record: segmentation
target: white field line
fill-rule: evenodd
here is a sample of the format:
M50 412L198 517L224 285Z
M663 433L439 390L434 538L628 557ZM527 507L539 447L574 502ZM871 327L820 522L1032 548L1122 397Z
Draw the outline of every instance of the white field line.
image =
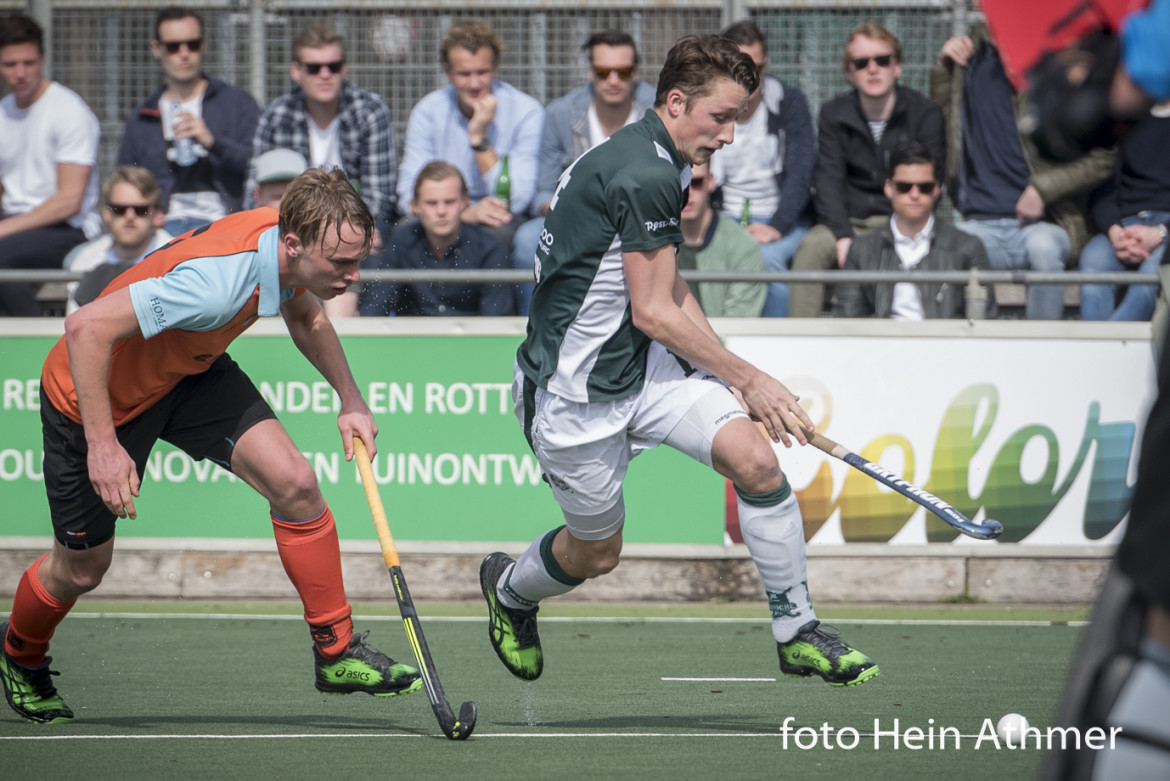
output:
M924 626L1023 627L1083 627L1088 625L1088 621L996 620L899 619L827 619L823 622L853 625ZM291 614L181 613L91 612L71 611L69 618L98 619L129 619L148 620L152 619L233 620L278 620L303 621L303 616ZM540 623L768 623L768 618L639 617L601 616L582 617L561 616L540 617ZM428 616L424 614L419 617L429 623L445 622L452 623L482 622L485 617L463 616ZM401 615L374 616L365 614L354 617L359 621L401 621Z
M666 677L661 677L660 680L665 681L690 682L774 682L778 679L771 677Z
M0 736L0 741L74 741L97 740L254 740L355 739L410 739L425 738L438 739L439 735L427 735L396 733L342 733L324 734L300 733L296 734L254 734L250 735L222 734L107 735L51 735L29 736ZM629 733L625 732L544 732L522 733L475 733L471 740L499 738L517 739L528 738L604 738L608 739L619 738L639 739L648 738L779 738L781 731L777 730L768 732L661 733L657 732ZM849 729L830 731L830 738L844 732L849 738L874 738L876 734ZM979 734L957 735L963 741L979 739ZM948 734L947 739L952 740L957 736ZM884 733L879 737L889 737Z

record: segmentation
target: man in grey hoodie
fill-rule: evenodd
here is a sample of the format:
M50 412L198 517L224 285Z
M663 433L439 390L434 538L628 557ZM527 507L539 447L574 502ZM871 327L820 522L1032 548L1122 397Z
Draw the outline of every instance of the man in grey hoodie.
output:
M513 267L520 269L534 268L536 247L548 208L561 173L582 154L603 141L623 126L639 119L655 102L655 87L639 79L637 46L631 35L618 31L605 31L592 34L581 48L589 56L588 83L551 102L546 109L535 195L531 211L533 218L518 228L513 241ZM517 312L527 316L533 284L517 286Z

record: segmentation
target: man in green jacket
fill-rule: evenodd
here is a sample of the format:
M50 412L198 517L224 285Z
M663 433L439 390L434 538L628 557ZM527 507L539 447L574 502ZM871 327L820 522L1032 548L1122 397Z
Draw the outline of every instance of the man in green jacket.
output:
M763 271L765 267L760 246L746 230L734 221L712 208L710 198L717 185L709 169L709 164L693 165L688 200L681 213L680 225L685 242L679 246L677 261L680 270L695 269L705 271ZM761 313L767 290L763 282L715 282L687 283L707 317L758 317Z

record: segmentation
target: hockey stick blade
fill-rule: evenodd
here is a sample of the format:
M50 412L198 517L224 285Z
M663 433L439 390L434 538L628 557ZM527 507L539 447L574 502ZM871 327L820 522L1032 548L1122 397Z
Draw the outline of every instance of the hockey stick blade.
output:
M467 739L474 729L477 717L477 708L473 702L464 702L456 719L444 693L401 567L401 563L389 527L373 473L368 452L360 438L354 437L354 452L379 542L393 585L408 641L418 663L420 675L436 718L445 737L458 741Z
M393 583L409 644L414 652L429 700L440 727L446 737L452 740L464 740L470 736L476 724L477 710L475 703L469 701L462 703L458 718L454 714L442 688L405 579L400 567L390 568L390 575Z
M947 503L878 465L865 459L821 434L804 429L810 444L866 474L925 508L963 534L981 540L995 539L1002 534L1003 526L997 520L986 519L981 523L975 523Z

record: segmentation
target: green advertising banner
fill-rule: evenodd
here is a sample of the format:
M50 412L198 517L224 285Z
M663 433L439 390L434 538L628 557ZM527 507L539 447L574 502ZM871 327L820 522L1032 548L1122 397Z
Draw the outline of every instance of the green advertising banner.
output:
M513 356L521 337L508 335L342 335L347 356L380 428L373 467L396 539L418 541L526 541L563 521L511 409L510 387ZM256 383L315 470L335 517L341 539L371 540L374 533L355 464L345 462L336 425L337 403L334 393L275 322L237 340L229 351ZM119 536L185 538L270 538L266 503L246 485L210 462L195 462L166 443L159 443L150 457L135 520L119 521ZM50 529L41 468L42 450L38 395L40 367L55 337L36 335L0 337L3 402L0 412L0 484L6 508L0 536L49 535ZM669 448L662 448L634 460L626 486L626 542L722 544L724 537L723 479Z

